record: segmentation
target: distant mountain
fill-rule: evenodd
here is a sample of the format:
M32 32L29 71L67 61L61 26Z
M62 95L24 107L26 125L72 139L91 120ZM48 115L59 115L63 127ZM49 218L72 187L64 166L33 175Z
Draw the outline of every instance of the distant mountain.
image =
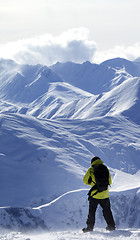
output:
M55 65L51 66L51 70L52 69L60 75L64 80L66 82L81 89L91 93L94 94L99 94L110 89L110 83L111 79L113 79L115 75L115 70L111 69L112 68L109 69L108 67L95 64L91 64L90 62L86 62L82 64L77 64L70 62L66 62L68 63L58 63Z
M12 61L8 60L1 61L1 68L0 85L1 99L5 100L9 110L21 113L26 113L41 118L55 119L58 118L85 119L103 116L113 116L116 114L123 114L131 120L139 124L140 124L140 119L138 110L139 108L139 77L135 77L139 75L139 67L133 62L123 59L117 58L106 61L99 65L86 62L83 64L77 64L69 62L67 63L58 63L50 68L39 65L32 66L28 65L18 65ZM2 103L1 112L5 112L4 102Z
M39 65L32 66L28 65L18 65L12 61L4 60L3 63L1 59L0 66L0 71L1 69L0 78L0 87L1 97L6 100L10 101L14 103L15 102L29 103L33 101L37 98L41 96L48 91L49 85L50 83L55 82L62 82L62 79L55 73L49 68L45 66Z
M66 82L82 89L91 93L96 94L101 94L101 93L110 91L113 87L117 86L127 79L129 77L136 77L140 76L140 65L125 59L117 58L116 58L104 62L100 64L93 64L89 62L86 62L82 64L78 64L70 62L64 63L58 63L50 67L54 70L54 71L58 73L64 80Z
M115 59L111 59L106 61L101 64L101 65L117 69L123 69L125 74L125 72L127 73L134 77L136 77L140 76L140 64L138 64L135 62L130 61L122 58L113 58Z

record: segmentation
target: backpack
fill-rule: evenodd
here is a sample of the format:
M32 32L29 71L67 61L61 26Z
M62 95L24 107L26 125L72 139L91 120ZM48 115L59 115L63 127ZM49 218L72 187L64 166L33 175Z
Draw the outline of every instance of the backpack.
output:
M96 165L93 167L95 179L95 184L90 190L88 194L90 196L92 191L95 190L97 190L92 196L96 195L99 191L100 192L104 191L108 189L109 181L109 172L108 168L104 165L102 164L98 164L100 165Z

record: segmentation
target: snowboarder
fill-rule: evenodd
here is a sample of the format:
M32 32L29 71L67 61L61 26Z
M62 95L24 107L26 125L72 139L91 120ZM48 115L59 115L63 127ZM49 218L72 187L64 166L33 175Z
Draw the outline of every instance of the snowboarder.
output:
M115 224L110 206L109 193L109 186L107 185L111 185L112 181L111 180L111 176L109 171L103 162L99 157L93 157L91 161L91 166L87 171L83 179L84 183L88 185L91 185L91 188L88 194L89 196L88 201L89 199L89 211L87 221L87 227L82 229L84 233L87 232L93 231L94 226L95 222L95 215L98 204L102 207L103 213L104 218L107 224L106 230L115 230ZM106 168L107 170L104 171L108 172L108 176L107 173L102 173L103 171L100 173L98 172L97 174L97 168L99 169L99 165L101 169L102 168ZM98 182L99 179L98 179L100 176L101 182ZM101 184L102 185L102 180L104 183L102 188ZM108 177L102 176L106 174L106 175ZM105 179L107 178L108 180Z

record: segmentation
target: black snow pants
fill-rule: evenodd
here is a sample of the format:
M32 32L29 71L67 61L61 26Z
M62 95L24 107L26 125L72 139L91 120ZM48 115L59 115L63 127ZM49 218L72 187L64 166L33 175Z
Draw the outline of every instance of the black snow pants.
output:
M105 220L107 224L107 226L111 227L115 227L115 224L112 213L110 206L110 202L109 198L103 199L97 199L90 197L89 198L89 211L87 221L87 226L93 228L95 223L95 215L98 204L100 204L100 205L102 208L103 215Z

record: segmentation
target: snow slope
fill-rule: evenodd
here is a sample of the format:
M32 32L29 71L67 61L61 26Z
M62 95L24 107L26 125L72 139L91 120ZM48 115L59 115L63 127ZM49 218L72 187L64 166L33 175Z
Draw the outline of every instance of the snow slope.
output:
M46 66L39 65L39 64L34 66L32 65L19 65L15 63L12 61L5 60L1 60L0 63L1 67L0 68L1 73L0 74L0 86L1 98L8 101L18 103L16 102L29 103L35 100L42 95L47 92L49 87L49 83L54 82L60 82L63 80L49 68Z
M0 183L1 195L0 202L1 206L7 205L14 206L29 206L34 204L44 198L44 201L50 201L54 196L58 196L69 190L83 187L82 178L87 167L89 167L89 161L94 154L99 155L108 166L122 170L133 174L139 170L139 153L140 141L138 137L139 135L139 128L134 124L123 118L103 117L105 118L84 121L78 120L62 120L56 121L35 119L35 118L18 114L8 114L6 115L1 115L0 122L1 130L0 139L1 143L0 148L0 155L1 167L0 171L1 179Z
M122 59L113 59L98 65L87 62L83 64L67 63L59 63L50 67L38 65L33 66L27 65L19 65L12 61L0 59L0 162L1 166L0 171L0 224L5 228L22 231L29 229L63 230L81 228L85 225L88 209L87 195L88 188L83 184L82 179L86 170L90 165L90 159L95 155L100 156L110 169L113 180L113 184L110 190L113 213L118 227L131 228L140 228L140 213L139 209L140 199L139 189L140 185L140 127L139 102L140 98L139 89L139 63L132 62ZM97 216L97 227L106 226L99 208ZM65 232L63 237L58 232L58 238L68 238L69 233ZM130 236L134 238L135 233L130 230ZM139 236L138 230L135 235ZM106 237L103 230L102 235ZM73 236L74 232L69 234Z

